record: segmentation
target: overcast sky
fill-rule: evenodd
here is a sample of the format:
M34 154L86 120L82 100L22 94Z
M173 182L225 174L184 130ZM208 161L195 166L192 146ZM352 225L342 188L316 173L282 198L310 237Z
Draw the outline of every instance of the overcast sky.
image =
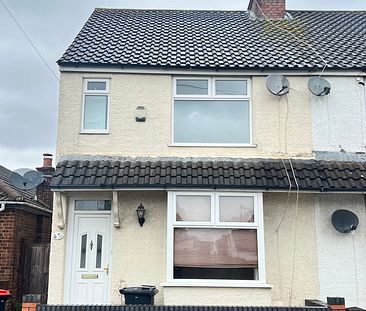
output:
M55 153L58 97L58 81L49 71L9 15L0 2L0 165L13 169L24 167L34 168L42 163L42 152ZM1 0L7 5L27 34L58 76L57 60L71 42L95 7L140 8L216 9L247 9L248 0L139 0L61 0L57 1L49 0ZM287 0L287 9L344 10L366 10L366 0Z

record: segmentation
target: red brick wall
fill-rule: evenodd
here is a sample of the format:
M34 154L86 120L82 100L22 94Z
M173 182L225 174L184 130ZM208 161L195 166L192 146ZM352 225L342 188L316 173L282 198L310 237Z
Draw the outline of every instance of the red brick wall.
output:
M51 228L51 219L50 217L32 214L20 209L7 207L5 211L0 213L0 249L2 250L0 253L0 286L11 291L15 301L21 302L21 289L17 288L19 281L21 282L22 276L19 275L22 261L21 256L22 247L24 242L50 242Z
M285 0L257 0L253 2L253 7L248 9L253 11L257 17L262 18L264 17L262 13L262 11L267 18L272 19L283 19L285 15L286 11L286 5ZM257 3L260 6L261 10L257 7Z
M6 289L10 288L12 280L13 268L14 242L14 237L13 237L15 229L15 212L12 210L6 210L0 213L0 268L0 289Z

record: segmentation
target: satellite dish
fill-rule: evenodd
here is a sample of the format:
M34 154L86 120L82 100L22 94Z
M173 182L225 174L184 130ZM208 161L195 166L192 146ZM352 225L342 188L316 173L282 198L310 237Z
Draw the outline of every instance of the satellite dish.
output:
M43 182L44 178L43 174L41 172L25 168L21 168L14 171L10 174L10 181L13 186L19 189L24 190L30 190L36 187Z
M347 233L351 231L356 230L359 223L359 219L358 219L357 215L350 211L346 210L340 210L342 209L335 211L332 215L331 220L333 225L336 230L342 233Z
M324 96L329 94L331 89L331 86L329 82L325 79L321 77L311 77L308 82L308 87L312 94L313 94L316 96Z
M289 91L289 82L287 78L281 75L277 74L272 74L267 77L266 82L267 89L273 94L279 96L286 95Z

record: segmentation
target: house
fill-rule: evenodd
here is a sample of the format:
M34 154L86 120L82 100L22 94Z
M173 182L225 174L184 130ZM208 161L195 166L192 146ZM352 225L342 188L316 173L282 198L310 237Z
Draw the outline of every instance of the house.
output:
M122 304L119 288L147 284L157 286L156 304L179 305L303 306L305 299L325 299L332 296L345 297L348 306L366 307L365 212L364 193L366 189L365 127L366 12L346 11L285 11L285 0L251 0L248 10L228 11L96 9L58 63L61 72L57 151L58 164L51 184L54 194L53 232L56 237L51 244L49 304ZM350 233L339 233L330 220L336 210L348 210L358 217L359 226L350 226ZM288 92L281 96L270 94L265 79L271 74L282 74L289 82ZM308 88L309 78L321 76L331 83L330 95L313 96Z
M0 165L0 277L0 288L10 290L14 303L21 303L23 294L43 294L45 298L47 294L49 248L51 228L53 195L50 189L50 182L54 169L52 166L52 159L49 154L44 154L43 166L36 169L43 173L45 178L43 182L34 189L28 190L17 189L10 181L11 171ZM42 258L34 256L38 254L43 254Z

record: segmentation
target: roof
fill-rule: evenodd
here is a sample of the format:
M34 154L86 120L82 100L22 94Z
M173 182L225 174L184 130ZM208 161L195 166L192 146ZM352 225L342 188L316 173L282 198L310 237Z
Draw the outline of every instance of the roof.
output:
M322 191L366 191L366 162L347 162L304 160L250 159L205 159L201 161L181 158L163 158L159 159L149 158L135 158L100 160L66 160L59 162L51 182L51 188L70 189L126 189L130 188L157 189L182 188L217 189L247 189L270 190L286 190L290 188L296 189L298 184L299 190Z
M96 9L65 53L57 63L62 66L134 66L180 68L233 69L303 69L307 70L324 68L324 63L319 54L328 62L328 69L366 69L366 11L288 11L293 20L285 21L261 21L252 19L248 11L203 11L181 10L142 10L120 9ZM312 45L316 52L310 48L308 44Z
M35 189L27 190L18 189L11 184L10 179L10 175L12 171L0 165L0 201L19 202L19 204L26 203L30 203L34 205L38 206L42 208L50 208L45 203L39 200L35 200L36 193Z

